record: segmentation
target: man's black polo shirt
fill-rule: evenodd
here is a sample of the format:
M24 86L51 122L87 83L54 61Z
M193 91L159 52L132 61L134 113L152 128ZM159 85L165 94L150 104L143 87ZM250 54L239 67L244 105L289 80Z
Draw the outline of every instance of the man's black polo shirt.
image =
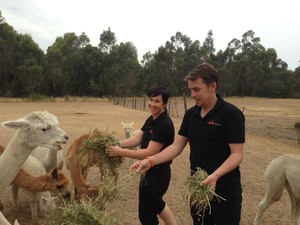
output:
M245 143L245 119L243 113L235 106L223 100L221 96L217 95L218 100L213 109L202 118L200 114L201 107L195 106L191 108L186 112L178 134L188 138L190 146L190 167L192 171L196 171L196 168L199 167L205 170L210 174L212 173L229 157L230 153L229 143ZM241 192L240 177L240 173L239 168L237 168L220 178L217 184L217 193L221 196L225 198L229 196L233 197ZM239 192L234 195L233 191Z

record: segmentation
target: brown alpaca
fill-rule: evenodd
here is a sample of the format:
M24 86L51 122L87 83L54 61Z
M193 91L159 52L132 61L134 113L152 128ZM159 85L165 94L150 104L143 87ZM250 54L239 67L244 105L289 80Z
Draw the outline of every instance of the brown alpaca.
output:
M63 164L62 162L60 165L55 168L50 172L46 173L45 175L39 176L34 176L29 173L25 170L21 168L15 177L12 183L17 186L27 191L34 192L38 192L49 191L54 194L62 194L65 196L70 194L69 190L70 182L69 178L62 172ZM0 145L0 156L4 151L5 149L6 148Z
M85 180L86 180L88 173L89 168L93 166L98 166L102 177L107 173L104 167L104 163L99 163L99 159L101 162L101 155L98 156L97 159L92 159L85 157L78 159L77 157L78 151L81 147L86 139L92 136L90 133L87 133L74 140L67 152L66 157L67 167L70 172L71 179L75 189L75 198L80 199L82 195L86 195L90 197L96 196L98 193L100 185L96 186L92 186L87 184Z

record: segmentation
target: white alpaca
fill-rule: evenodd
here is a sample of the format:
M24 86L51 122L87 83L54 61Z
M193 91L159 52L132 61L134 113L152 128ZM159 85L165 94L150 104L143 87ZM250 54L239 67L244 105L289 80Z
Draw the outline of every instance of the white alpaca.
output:
M26 191L27 193L33 220L37 221L37 202L39 202L39 205L42 213L46 216L50 215L56 208L56 204L55 201L58 197L52 197L50 192L48 191L38 192ZM22 168L32 175L35 176L41 176L47 174L46 170L41 162L36 158L30 155L23 165ZM13 204L15 209L19 208L18 207L17 202L19 185L18 187L13 181L12 186Z
M17 129L16 133L10 141L5 151L0 157L0 194L5 187L10 185L13 180L23 164L30 155L32 150L38 146L49 147L58 146L63 143L67 143L68 137L65 131L64 131L58 127L59 123L55 116L45 111L44 112L39 111L28 114L26 117L12 121L8 121L1 123L4 127ZM2 206L1 202L0 206Z
M130 123L126 123L122 122L121 123L123 126L125 139L127 139L131 137L132 135L132 130L134 122Z
M52 148L48 148L37 146L39 147L35 148L31 154L33 156L37 158L44 166L47 172L51 171L54 168L58 165L63 161L63 151L62 149Z
M264 213L270 206L281 198L284 189L285 187L290 197L291 203L291 217L294 225L300 225L300 156L296 155L286 154L275 159L270 162L265 172L267 183L267 188L266 193L263 199L259 204L259 208L254 221L254 225L261 225L261 220Z
M11 225L11 223L9 223L3 215L1 211L0 212L0 225ZM14 223L14 225L19 225L17 218Z
M134 122L130 123L126 123L122 122L121 123L123 126L125 139L127 139L131 137L136 135L138 131L139 130L136 130L132 132L132 130ZM129 158L128 157L129 163L129 165L132 165L134 161L133 159ZM136 150L140 148L138 146L137 148L133 148L133 150Z

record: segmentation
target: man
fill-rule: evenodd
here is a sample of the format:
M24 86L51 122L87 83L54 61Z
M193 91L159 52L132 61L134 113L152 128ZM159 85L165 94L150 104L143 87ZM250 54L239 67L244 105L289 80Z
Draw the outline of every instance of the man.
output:
M192 97L195 101L196 105L188 110L185 114L179 131L173 144L161 152L141 161L137 162L130 167L131 170L143 171L148 169L152 166L171 160L180 154L188 142L190 145L190 167L192 176L196 172L198 167L206 171L209 175L200 185L212 184L216 189L216 194L227 200L226 201L213 199L210 203L211 205L211 211L207 210L201 215L198 214L193 206L191 206L191 214L194 225L238 225L240 221L242 201L242 190L239 166L243 159L243 151L245 139L245 120L241 111L233 105L223 100L221 96L217 93L219 75L215 68L210 64L205 63L198 66L191 71L186 77L187 82Z

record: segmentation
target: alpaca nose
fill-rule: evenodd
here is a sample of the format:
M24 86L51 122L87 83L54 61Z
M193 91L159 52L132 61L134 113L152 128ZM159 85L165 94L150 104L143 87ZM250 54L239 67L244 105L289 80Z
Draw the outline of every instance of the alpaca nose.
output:
M64 193L63 192L62 196L64 199L69 200L71 199L71 193L72 192L68 191Z

